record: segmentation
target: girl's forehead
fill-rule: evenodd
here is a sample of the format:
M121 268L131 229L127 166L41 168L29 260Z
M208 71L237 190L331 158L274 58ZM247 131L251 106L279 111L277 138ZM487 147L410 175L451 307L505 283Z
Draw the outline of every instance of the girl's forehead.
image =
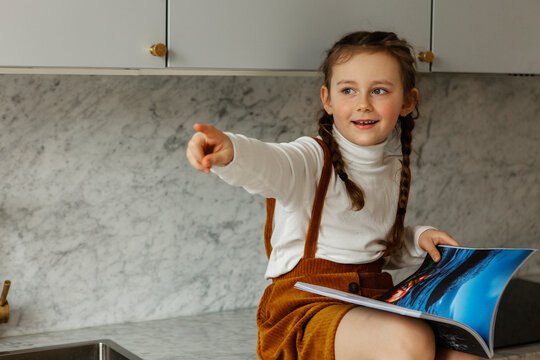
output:
M350 80L358 79L367 80L371 78L379 78L395 82L401 83L401 74L399 62L391 55L383 51L361 51L341 57L340 61L336 62L332 67L332 82L334 83L343 80L343 78L350 78Z

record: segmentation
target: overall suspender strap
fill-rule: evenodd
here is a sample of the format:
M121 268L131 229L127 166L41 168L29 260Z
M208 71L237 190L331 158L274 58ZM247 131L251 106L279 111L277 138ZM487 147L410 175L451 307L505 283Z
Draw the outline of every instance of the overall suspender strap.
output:
M272 249L271 240L272 233L273 219L275 207L276 200L273 198L266 198L266 208L267 216L265 224L264 233L264 237L266 253L269 259Z
M331 176L332 164L330 152L328 148L324 142L318 138L314 138L322 148L324 153L324 163L314 200L304 248L304 258L314 258L316 250L320 224L322 215L323 206ZM264 233L266 254L269 258L272 250L271 241L273 219L276 199L268 198L266 202L267 215Z

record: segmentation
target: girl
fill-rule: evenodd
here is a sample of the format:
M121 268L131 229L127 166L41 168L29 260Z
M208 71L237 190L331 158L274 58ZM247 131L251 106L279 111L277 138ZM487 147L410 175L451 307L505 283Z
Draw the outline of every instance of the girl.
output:
M408 44L392 33L376 32L357 32L345 36L330 49L321 68L324 75L324 84L321 88L323 111L319 121L319 138L303 137L286 144L265 143L239 135L226 134L211 126L198 124L194 126L196 132L188 144L187 157L193 168L207 173L211 170L230 184L244 187L247 191L267 197L267 224L265 230L265 243L269 260L266 277L272 280L261 299L257 314L258 335L257 354L262 359L430 359L475 359L475 357L453 351L436 349L433 332L423 321L357 306L294 289L296 281L318 284L375 298L392 286L390 274L381 272L383 266L394 268L420 263L426 250L435 261L440 260L436 244L459 245L449 234L427 227L403 227L411 179L409 160L418 94L415 84L414 58ZM384 150L388 138L396 126L400 134L402 157L389 156Z

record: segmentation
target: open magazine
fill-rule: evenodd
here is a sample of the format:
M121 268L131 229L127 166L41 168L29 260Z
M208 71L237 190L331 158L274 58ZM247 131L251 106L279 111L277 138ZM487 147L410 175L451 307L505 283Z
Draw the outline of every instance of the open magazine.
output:
M531 249L506 249L498 248L492 249L440 246L441 260L436 264L428 254L418 270L412 275L395 286L376 300L338 290L300 282L294 285L298 289L356 304L403 315L423 319L429 322L434 331L438 345L488 358L493 356L494 329L497 310L501 295L512 276L526 259L537 250Z

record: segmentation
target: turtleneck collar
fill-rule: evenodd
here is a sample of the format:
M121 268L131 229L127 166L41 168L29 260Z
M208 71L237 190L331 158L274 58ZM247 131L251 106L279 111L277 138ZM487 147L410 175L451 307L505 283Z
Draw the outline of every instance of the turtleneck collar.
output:
M334 124L333 130L336 140L341 150L344 160L351 165L370 166L377 166L382 164L383 162L385 147L388 141L387 139L382 143L369 146L361 146L353 143L344 137L337 129Z

